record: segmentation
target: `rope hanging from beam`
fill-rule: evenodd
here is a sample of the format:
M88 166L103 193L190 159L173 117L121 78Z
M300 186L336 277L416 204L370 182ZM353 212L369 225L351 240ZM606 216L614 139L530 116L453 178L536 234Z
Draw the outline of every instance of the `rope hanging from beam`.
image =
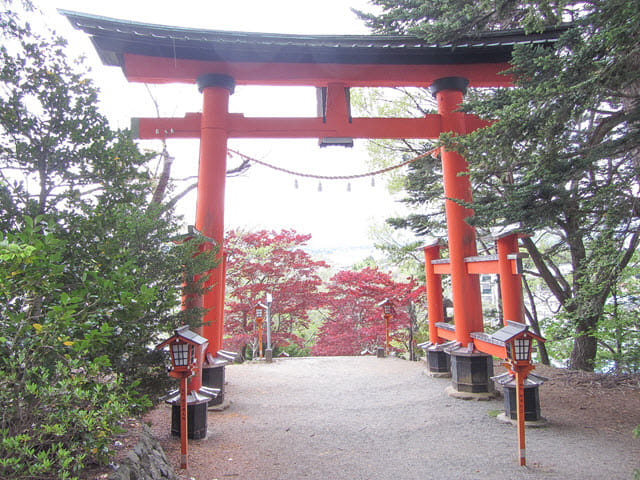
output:
M254 158L235 150L229 149L229 153L236 155L247 161L256 163L271 169L295 176L323 180L347 180L367 177L371 176L371 177L397 169L431 155L435 157L441 148L437 147L423 154L417 156L413 158L392 166L371 172L364 173L360 174L336 176L320 175L298 172L286 169Z

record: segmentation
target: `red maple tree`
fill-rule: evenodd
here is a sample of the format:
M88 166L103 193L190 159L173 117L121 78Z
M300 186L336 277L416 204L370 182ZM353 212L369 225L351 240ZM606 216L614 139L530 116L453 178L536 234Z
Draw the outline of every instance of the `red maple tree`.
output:
M255 352L257 337L253 309L259 303L266 303L266 293L272 294L271 316L272 346L284 347L292 343L302 347L304 340L295 333L301 328L307 327L309 323L309 312L324 305L325 294L320 291L322 281L317 272L329 266L324 262L313 260L310 255L300 248L310 239L311 235L299 234L292 230L247 232L238 230L227 232L226 241L227 263L225 321L225 348L243 353L249 345ZM266 332L262 340L266 343Z
M317 341L312 350L312 355L358 355L364 352L374 352L377 347L384 347L386 339L384 314L382 307L376 306L386 299L390 300L394 306L394 313L389 323L390 341L401 342L406 340L410 319L407 309L410 303L419 300L425 289L410 278L408 282L395 282L390 273L384 273L375 268L368 267L358 271L341 271L332 278L327 291L328 307L328 318L318 332ZM400 351L397 346L391 346L391 350Z

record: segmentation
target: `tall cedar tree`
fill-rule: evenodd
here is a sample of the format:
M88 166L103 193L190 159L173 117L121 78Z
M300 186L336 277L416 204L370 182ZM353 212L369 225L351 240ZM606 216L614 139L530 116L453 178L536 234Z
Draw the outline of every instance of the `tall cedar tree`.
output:
M394 281L391 275L380 271L376 268L367 267L359 271L341 271L331 279L327 292L328 316L317 335L318 339L312 350L312 354L321 356L358 355L365 351L374 352L377 347L384 347L386 339L385 323L382 308L375 306L386 299L393 301L395 312L389 323L390 341L394 341L393 351L398 351L397 342L404 343L407 339L410 321L411 304L419 299L425 290L412 279L405 283Z
M380 16L361 14L371 28L380 33L411 33L439 43L464 43L481 31L516 28L531 32L565 23L566 31L554 47L516 46L511 63L516 87L470 93L462 109L497 121L490 127L454 141L441 139L448 147L457 149L468 159L474 191L475 217L471 220L476 226L516 225L547 238L545 248L528 238L523 242L542 278L561 305L574 340L568 366L584 370L594 369L598 343L597 333L607 299L640 241L639 163L640 73L640 2L636 0L553 1L509 2L501 0L459 0L427 1L372 0L383 9ZM423 190L425 174L418 163L408 176L410 202L423 206L432 200ZM404 222L418 232L426 229L419 216Z
M227 263L225 329L226 333L225 348L243 352L250 345L255 345L257 334L254 319L253 308L259 303L266 303L266 293L272 294L271 316L272 345L283 347L292 344L304 347L304 339L299 336L300 330L309 326L309 312L324 305L324 295L320 290L322 281L319 275L320 270L329 266L325 262L314 260L301 248L312 236L299 234L292 230L247 232L234 230L227 233L226 240Z

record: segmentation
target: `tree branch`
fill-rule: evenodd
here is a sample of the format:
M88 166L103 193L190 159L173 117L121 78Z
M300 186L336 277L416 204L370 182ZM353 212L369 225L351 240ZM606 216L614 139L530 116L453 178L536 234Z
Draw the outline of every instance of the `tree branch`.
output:
M537 248L533 241L530 237L523 237L522 241L537 269L547 285L554 295L563 306L566 306L566 302L570 297L570 292L565 290L560 284L557 279L547 266L542 254Z

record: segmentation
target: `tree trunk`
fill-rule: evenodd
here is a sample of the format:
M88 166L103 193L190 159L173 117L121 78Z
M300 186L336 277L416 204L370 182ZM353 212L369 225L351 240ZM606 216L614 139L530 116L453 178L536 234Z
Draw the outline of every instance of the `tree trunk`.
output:
M174 158L168 152L166 148L166 142L162 141L165 143L163 151L160 155L162 160L162 170L158 180L158 182L151 201L151 204L159 204L163 201L170 179L172 165Z
M597 339L592 333L594 327L597 319L592 317L581 322L577 325L573 348L569 360L569 368L574 369L592 372L594 368L597 349Z

